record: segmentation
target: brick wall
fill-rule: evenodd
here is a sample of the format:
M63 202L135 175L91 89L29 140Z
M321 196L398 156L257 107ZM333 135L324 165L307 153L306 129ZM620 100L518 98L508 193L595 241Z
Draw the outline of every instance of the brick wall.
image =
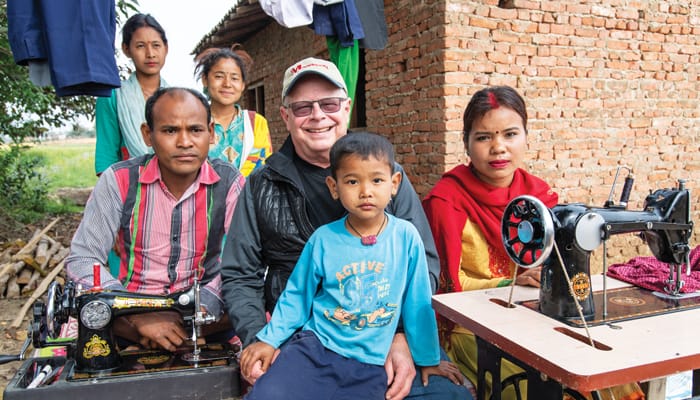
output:
M368 125L391 137L419 193L424 196L445 170L465 161L461 137L461 115L472 93L486 86L506 84L515 87L526 99L529 115L529 147L527 169L548 181L560 195L561 202L581 202L602 207L608 195L618 165L632 167L636 181L628 209L639 210L648 191L677 185L677 179L686 179L688 188L696 189L700 171L700 1L683 2L606 0L553 2L548 0L514 0L512 9L499 8L496 1L397 0L384 2L391 36L386 50L367 53ZM620 261L649 251L638 238L628 236L611 238L608 248L609 261ZM693 219L698 221L700 197L693 196ZM617 186L616 201L622 188Z
M454 122L460 118L458 109L453 106L452 87L446 84L450 78L445 74L445 19L444 0L405 1L385 1L385 12L389 33L389 44L381 51L368 51L366 55L366 111L368 128L389 137L393 142L397 156L420 195L426 194L445 169L445 162L455 165L462 158L456 154L462 151L453 144L457 136L454 131L460 129Z

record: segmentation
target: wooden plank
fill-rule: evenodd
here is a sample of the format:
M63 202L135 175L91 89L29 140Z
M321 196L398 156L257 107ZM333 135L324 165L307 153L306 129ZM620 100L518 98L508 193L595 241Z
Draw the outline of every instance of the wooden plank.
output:
M29 241L13 258L22 255L22 254L31 252L31 251L37 243L42 237L44 235L60 220L60 217L57 217L42 230Z

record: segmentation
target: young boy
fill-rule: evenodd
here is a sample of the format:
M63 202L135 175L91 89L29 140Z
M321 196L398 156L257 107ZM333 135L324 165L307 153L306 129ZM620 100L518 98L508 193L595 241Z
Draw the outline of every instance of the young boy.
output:
M344 218L320 227L309 239L274 310L271 320L257 335L259 341L245 348L240 359L241 372L246 378L261 368L263 372L245 399L332 398L384 399L387 388L387 377L384 365L389 348L400 319L414 360L421 368L422 380L426 385L429 375L442 375L461 385L461 376L452 363L441 363L435 317L431 304L431 291L423 243L415 227L409 222L387 214L383 211L395 194L401 179L401 172L394 172L394 157L392 145L383 137L368 133L351 133L339 139L330 150L331 175L326 182L333 198L340 201L349 214ZM281 351L272 364L273 355L281 345Z

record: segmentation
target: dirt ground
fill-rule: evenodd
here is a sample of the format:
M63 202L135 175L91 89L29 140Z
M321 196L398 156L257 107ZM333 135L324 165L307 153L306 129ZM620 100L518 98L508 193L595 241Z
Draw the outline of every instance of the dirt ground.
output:
M18 355L26 335L26 330L29 318L27 317L19 330L15 333L8 331L9 326L26 300L27 299L2 299L0 302L0 355ZM0 365L0 388L3 392L10 381L22 364L22 361L15 361ZM2 397L2 393L0 393L0 400ZM29 357L30 350L27 354Z

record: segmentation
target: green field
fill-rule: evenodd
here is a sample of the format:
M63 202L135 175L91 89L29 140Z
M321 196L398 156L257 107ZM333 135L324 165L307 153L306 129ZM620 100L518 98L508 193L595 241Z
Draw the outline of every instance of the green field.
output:
M59 188L86 188L93 187L97 180L94 170L94 160L95 144L94 139L82 139L80 140L69 140L45 142L34 146L28 153L40 155L45 161L44 166L40 170L48 185L49 193Z

